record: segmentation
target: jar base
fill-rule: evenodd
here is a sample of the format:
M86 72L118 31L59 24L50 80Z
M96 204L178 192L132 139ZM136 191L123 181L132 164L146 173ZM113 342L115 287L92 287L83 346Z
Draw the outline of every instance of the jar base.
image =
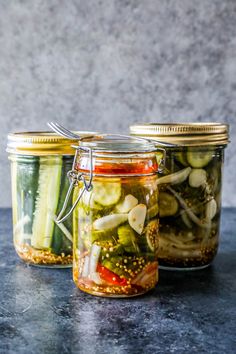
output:
M62 265L64 264L53 264L49 265L45 264L46 265L42 264L38 264L26 262L25 263L22 259L22 262L30 266L36 267L39 268L56 269L63 269L72 268L72 264L68 264Z
M86 279L82 280L78 280L76 275L74 271L73 276L73 278L74 282L78 289L82 291L91 295L99 296L100 297L121 298L134 297L138 296L143 295L154 289L157 283L156 281L148 286L144 287L143 287L139 285L123 285L123 286L103 284L97 284L90 280Z
M196 271L201 270L207 268L212 264L211 263L204 265L200 266L188 267L179 267L171 266L159 265L159 269L169 271Z
M119 294L105 293L97 291L91 290L84 288L78 287L79 290L83 292L94 296L110 298L128 298L141 296L146 294L154 289L155 288L150 289L146 291L141 292L134 294Z
M147 294L147 292L145 291L141 293L135 294L127 294L129 295L123 294L116 294L118 295L113 294L109 294L101 293L98 291L91 291L79 288L77 288L87 294L95 296L104 297L117 298L117 299L120 298L134 297L141 296L145 294Z

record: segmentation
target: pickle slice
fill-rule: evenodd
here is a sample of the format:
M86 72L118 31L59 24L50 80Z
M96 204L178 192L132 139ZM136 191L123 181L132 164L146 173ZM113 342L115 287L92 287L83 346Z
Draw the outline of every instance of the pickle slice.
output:
M132 253L139 252L139 249L136 240L135 232L133 230L128 224L121 226L118 229L118 234L119 242L124 248L126 252Z
M98 242L106 242L108 241L115 242L113 241L117 239L117 234L116 229L110 229L106 230L93 230L91 233L91 235L92 243L97 241Z
M201 151L195 151L191 149L189 149L187 153L187 159L190 165L194 168L202 168L206 166L211 161L212 157L212 151L205 151L207 150Z
M175 155L176 160L181 163L184 167L187 167L188 166L188 162L186 158L186 156L184 152L176 152Z
M165 192L161 192L159 195L159 213L160 217L162 217L171 216L176 214L178 210L178 203L175 197L170 194Z
M102 205L97 203L94 199L94 195L92 191L87 191L85 190L82 196L81 200L84 205L88 208L92 209L101 210L103 209L103 207Z
M121 186L120 182L104 182L106 183L98 182L94 182L93 185L93 200L101 205L106 206L110 206L116 204L119 200L121 196Z
M157 203L155 204L147 210L147 215L148 219L151 219L157 216L159 212L159 208Z
M158 242L159 244L158 235L158 222L156 218L155 220L151 220L148 224L145 230L145 232L147 243L148 246L151 251L154 252L158 249Z

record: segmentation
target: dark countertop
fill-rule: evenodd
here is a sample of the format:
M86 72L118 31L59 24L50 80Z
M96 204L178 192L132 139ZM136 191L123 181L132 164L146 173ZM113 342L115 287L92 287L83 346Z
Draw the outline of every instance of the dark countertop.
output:
M202 271L188 272L174 272L160 271L160 282L154 291L142 297L126 299L112 299L95 297L81 292L74 286L70 269L46 269L28 266L21 262L15 253L12 243L11 211L7 209L0 209L0 277L1 281L0 294L0 353L46 354L83 353L146 353L222 353L235 353L236 341L235 331L236 325L236 216L236 209L223 209L221 240L220 250L212 266Z

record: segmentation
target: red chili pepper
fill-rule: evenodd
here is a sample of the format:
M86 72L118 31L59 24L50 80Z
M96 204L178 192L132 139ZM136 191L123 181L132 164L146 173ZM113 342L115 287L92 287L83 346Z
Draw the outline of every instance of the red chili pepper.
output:
M97 266L97 271L98 271L101 278L105 281L111 283L109 284L124 286L128 284L127 280L124 278L122 278L116 274L105 267L99 264Z

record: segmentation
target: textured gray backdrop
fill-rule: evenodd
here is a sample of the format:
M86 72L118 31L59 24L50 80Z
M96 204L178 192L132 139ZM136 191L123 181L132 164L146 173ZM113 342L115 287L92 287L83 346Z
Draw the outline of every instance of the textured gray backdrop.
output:
M7 132L12 131L46 129L46 121L57 120L70 128L122 132L127 132L129 124L139 121L223 121L231 124L231 144L226 152L224 194L223 203L228 206L236 204L236 148L235 144L236 126L236 0L79 0L0 0L0 165L0 206L7 206L11 205L10 196L9 167L5 150Z

